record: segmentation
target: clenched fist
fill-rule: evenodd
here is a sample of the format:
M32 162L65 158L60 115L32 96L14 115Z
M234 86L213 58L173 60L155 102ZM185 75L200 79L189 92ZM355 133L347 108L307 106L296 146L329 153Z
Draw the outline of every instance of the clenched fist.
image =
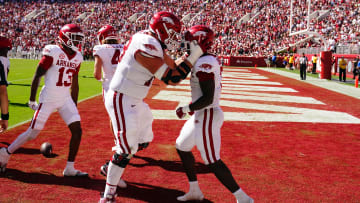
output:
M29 100L28 105L32 110L37 110L38 109L38 105L36 101L30 101Z
M181 119L185 117L186 113L190 113L191 111L189 105L181 107L180 107L176 109L176 114L179 119Z

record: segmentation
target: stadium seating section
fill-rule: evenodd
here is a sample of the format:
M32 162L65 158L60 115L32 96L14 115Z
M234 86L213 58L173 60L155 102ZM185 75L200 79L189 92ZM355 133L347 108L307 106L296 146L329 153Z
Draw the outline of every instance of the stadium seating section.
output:
M119 35L122 42L127 41L131 35L140 30L148 28L148 23L153 13L163 10L172 12L182 18L184 23L184 29L195 24L205 24L212 27L216 32L217 37L213 52L219 55L230 55L265 56L279 50L293 51L291 45L304 39L306 35L289 36L290 0L252 0L248 1L234 0L216 0L210 1L188 0L178 1L174 0L162 1L76 1L16 1L4 1L0 2L1 23L0 34L12 38L14 51L18 53L39 53L44 45L55 42L58 31L66 23L78 23L83 29L85 35L84 56L90 59L93 45L97 44L96 35L99 28L105 24L111 24L119 30ZM333 49L337 45L359 45L360 29L360 1L340 0L329 1L325 0L312 0L312 10L318 12L313 12L311 17L310 30L315 31L323 35L329 43L329 49ZM307 5L302 1L296 0L293 6L295 13L293 30L296 31L304 28ZM316 47L321 45L315 40L306 40L298 47Z

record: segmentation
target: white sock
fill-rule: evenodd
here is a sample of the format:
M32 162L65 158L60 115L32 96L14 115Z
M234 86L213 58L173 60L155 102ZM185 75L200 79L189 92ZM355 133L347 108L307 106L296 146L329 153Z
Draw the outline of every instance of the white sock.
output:
M200 188L198 182L199 181L193 181L189 182L189 191L193 191L200 190Z
M233 193L233 194L238 201L240 202L248 200L250 198L241 188L239 189Z
M66 168L69 169L75 169L74 166L74 162L67 161L67 163Z
M36 137L40 132L40 130L36 130L29 128L27 130L18 136L8 148L8 152L13 153L24 144L28 141L32 139L36 138Z
M116 191L117 185L123 173L125 168L120 167L114 164L110 161L108 168L106 183L105 191L104 193L104 197L105 197L109 194L113 195L114 193L115 195Z

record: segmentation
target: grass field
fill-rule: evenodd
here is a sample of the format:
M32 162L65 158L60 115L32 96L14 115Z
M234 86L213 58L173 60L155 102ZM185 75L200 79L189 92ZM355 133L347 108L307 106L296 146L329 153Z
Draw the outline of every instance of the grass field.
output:
M31 82L37 66L39 60L15 59L10 59L11 64L8 79L11 84L8 86L9 104L9 110L10 114L9 127L11 128L18 125L28 121L32 118L34 111L27 107L27 103L29 99L30 93ZM80 87L79 94L79 101L83 100L90 97L101 94L101 84L93 78L93 69L94 61L86 61L82 63L82 65L79 74L79 83ZM284 71L291 72L299 75L299 70L288 70L284 68L276 68ZM318 74L310 74L306 74L310 77L317 77L318 79ZM332 75L332 80L338 81L338 76ZM43 78L38 91L37 98L39 95L39 93L43 84ZM345 85L349 85L353 86L352 80L347 83L342 83Z
M37 60L15 59L10 59L10 70L8 80L11 84L8 86L9 106L10 118L9 123L9 127L11 128L25 122L29 121L32 117L34 111L30 109L27 105L30 95L30 90L32 79L39 61ZM82 63L81 68L79 74L79 84L80 88L79 93L79 101L83 100L90 97L101 94L101 85L98 81L93 78L93 62L86 61ZM42 79L40 86L38 89L37 99L41 88L45 81Z

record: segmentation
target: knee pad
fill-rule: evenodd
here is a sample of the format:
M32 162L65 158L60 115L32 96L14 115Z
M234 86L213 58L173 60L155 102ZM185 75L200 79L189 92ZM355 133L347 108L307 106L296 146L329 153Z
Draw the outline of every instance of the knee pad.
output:
M146 143L139 143L138 146L138 151L144 150L144 149L148 147L150 143L148 142L144 142Z
M125 153L121 154L115 153L112 158L112 163L120 167L125 168L129 162L130 161L130 157L132 157L128 154L123 154Z

